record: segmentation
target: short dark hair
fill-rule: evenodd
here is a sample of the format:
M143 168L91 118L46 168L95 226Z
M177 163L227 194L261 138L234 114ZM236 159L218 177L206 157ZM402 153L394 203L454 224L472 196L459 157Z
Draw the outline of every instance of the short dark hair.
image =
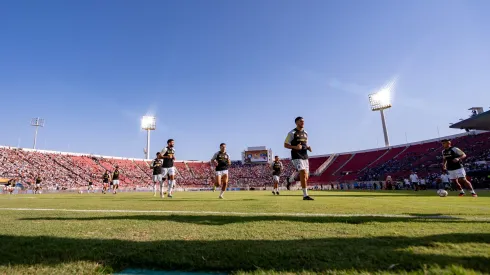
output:
M222 143L221 142L220 147L224 145L226 145L226 143Z
M275 158L280 157L276 155Z
M451 142L451 140L449 139L444 139L440 141L443 143L446 142Z
M162 153L158 152L157 151L156 155L160 155Z
M167 141L167 145L168 144L173 141L175 140L172 139L168 139Z
M303 117L299 117L301 116L295 118L295 123L298 121L303 119Z

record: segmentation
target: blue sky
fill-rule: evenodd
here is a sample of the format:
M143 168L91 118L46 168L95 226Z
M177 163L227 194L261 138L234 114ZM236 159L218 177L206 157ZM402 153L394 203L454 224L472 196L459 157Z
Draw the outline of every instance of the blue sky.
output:
M146 114L156 115L158 129L152 133L152 153L161 148L169 137L176 139L177 158L208 160L218 148L219 143L226 142L233 159L239 159L241 151L248 146L266 145L282 157L290 155L282 146L286 133L294 127L294 117L304 116L314 154L320 154L372 148L384 144L379 115L370 111L367 95L398 75L393 108L386 112L391 144L405 143L405 132L409 142L437 137L437 127L442 135L460 133L447 127L468 114L467 108L475 106L489 107L490 97L490 1L417 0L413 1L369 0L330 1L248 0L169 1L85 0L73 1L47 0L0 1L0 96L2 104L0 120L0 145L31 147L34 131L29 125L30 119L37 116L46 118L46 127L40 130L38 144L43 149L132 157L142 157L147 135L139 129L140 117Z

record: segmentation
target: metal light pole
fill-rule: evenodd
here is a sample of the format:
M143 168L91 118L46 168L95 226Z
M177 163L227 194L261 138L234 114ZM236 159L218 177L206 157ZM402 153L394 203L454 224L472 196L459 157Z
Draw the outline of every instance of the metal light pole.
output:
M392 85L389 85L389 86L376 93L372 94L369 95L369 99L372 111L380 111L382 125L385 143L386 148L387 147L391 146L390 145L387 127L385 117L384 110L392 107L390 100L390 92Z
M384 109L381 109L380 111L382 124L384 136L385 144L386 147L390 146L388 134L386 123L384 112Z
M143 116L141 120L141 127L142 129L147 131L147 141L145 153L145 157L148 161L150 158L150 131L157 129L156 128L156 117L152 116Z
M31 119L31 126L32 126L36 127L35 132L34 140L33 149L36 149L37 139L38 131L39 127L44 127L45 122L44 119L37 117L39 118L35 118Z

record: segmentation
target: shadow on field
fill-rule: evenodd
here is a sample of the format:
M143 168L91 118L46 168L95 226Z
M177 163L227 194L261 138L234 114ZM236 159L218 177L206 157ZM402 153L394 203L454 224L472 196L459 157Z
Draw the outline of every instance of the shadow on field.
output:
M428 197L430 196L435 197L433 193L427 193L423 194L413 193L414 194L408 193L381 193L377 194L374 192L367 192L363 194L350 194L347 192L337 192L321 194L311 192L313 194L309 194L313 197L347 197L372 198L395 197ZM284 192L280 195L275 197L282 197L280 196L289 197L302 197L303 195L299 193L297 194L284 194Z
M454 217L446 216L438 214L418 216L406 217L346 216L322 217L320 216L316 217L312 216L308 217L292 216L269 216L265 215L261 216L235 216L213 215L182 215L125 215L94 217L47 217L25 218L18 219L25 221L85 221L108 220L128 220L151 221L169 221L183 223L189 223L201 225L222 225L238 223L263 222L275 222L279 221L292 222L319 223L336 223L361 224L375 222L381 223L398 222L419 222L442 223L490 223L490 221L478 221L466 220Z
M435 243L444 243L456 245L466 243L479 243L490 244L490 234L448 234L417 237L333 238L293 240L241 240L191 241L178 240L145 242L122 240L58 238L46 236L34 237L0 235L0 265L7 266L43 264L41 265L54 265L87 261L98 263L108 270L120 271L125 268L143 268L167 270L235 271L240 270L250 271L260 269L267 271L288 271L293 272L310 271L319 272L323 271L362 270L369 272L405 270L421 270L424 265L446 267L456 265L486 273L490 272L488 257L469 255L463 248L456 256L439 254L447 251L447 247L440 247ZM422 247L432 254L414 254L409 247ZM394 264L393 270L388 269Z

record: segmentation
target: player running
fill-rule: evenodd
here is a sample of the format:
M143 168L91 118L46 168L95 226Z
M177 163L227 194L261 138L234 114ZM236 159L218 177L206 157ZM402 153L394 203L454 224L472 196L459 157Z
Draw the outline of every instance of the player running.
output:
M93 184L92 180L89 180L88 184L88 188L87 193L90 193L91 190L94 194L95 193Z
M35 180L35 184L34 193L35 194L41 193L41 188L42 178L38 175Z
M15 189L15 179L12 179L8 180L7 184L5 184L5 191L9 193L11 195L12 195Z
M171 198L173 197L173 190L175 183L175 177L176 171L174 166L175 156L175 152L174 145L175 143L173 139L169 139L167 142L167 147L164 148L160 153L160 159L163 159L162 170L162 182L168 174L169 178L168 183L168 197ZM161 189L161 196L163 193L163 189ZM163 186L163 182L162 185L160 186Z
M272 192L274 196L275 195L279 195L279 191L278 187L280 179L280 177L283 167L282 163L280 161L278 156L275 156L275 159L271 165L271 167L272 171L274 188Z
M119 187L119 182L120 184L119 177L120 175L119 166L116 165L112 177L113 190L113 194L117 194L117 190Z
M465 194L462 185L466 185L473 197L478 197L472 186L471 182L466 179L466 173L462 163L462 160L466 158L466 154L460 149L451 145L451 141L449 139L445 139L441 141L444 148L442 152L443 158L443 170L447 170L449 174L449 178L455 183L459 191L459 196L464 196Z
M284 147L291 150L291 157L293 165L300 175L300 179L303 192L303 200L315 200L308 195L307 185L309 174L308 151L312 152L311 146L308 146L308 135L304 128L304 119L300 117L295 118L296 128L289 132L286 138L284 143Z
M156 157L153 161L150 167L151 168L153 169L153 188L154 196L156 196L157 190L157 183L159 183L160 189L160 197L164 199L163 183L162 168L163 162L161 158L160 159L161 154L160 152L156 152Z
M109 187L109 179L110 177L109 172L110 171L106 170L102 177L103 179L103 188L102 193L105 194L106 194L107 191Z
M220 147L220 151L214 154L210 162L215 165L216 172L215 183L215 187L219 187L221 184L221 191L219 199L223 199L223 195L226 190L228 183L229 179L228 174L228 169L231 164L231 161L226 151L226 144L221 142Z

